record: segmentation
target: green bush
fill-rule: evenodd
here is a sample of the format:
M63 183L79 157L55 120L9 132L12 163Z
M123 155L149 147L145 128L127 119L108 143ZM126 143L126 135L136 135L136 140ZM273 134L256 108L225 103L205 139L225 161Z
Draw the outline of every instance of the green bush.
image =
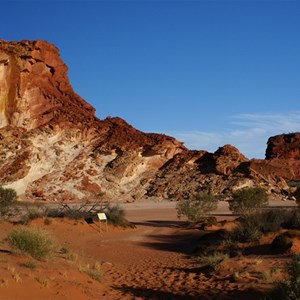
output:
M176 207L178 217L185 216L189 219L188 220L195 223L205 221L205 220L210 212L211 212L217 208L218 202L217 198L213 195L208 193L200 193L191 197L190 199L184 200L179 201Z
M255 187L257 188L246 188L235 191L232 195L232 199L229 202L229 208L233 214L238 215L242 217L247 217L256 213L268 205L268 198L265 190L261 188Z
M286 221L287 215L287 213L285 209L270 209L263 211L259 212L256 214L249 217L252 221L252 225L256 227L263 233L274 232L276 232L282 229L282 224ZM243 220L240 221L243 222Z
M228 239L233 242L237 241L240 242L251 242L256 241L262 236L262 232L255 222L256 221L249 218L245 218L240 220L240 224L230 232L228 234Z
M38 228L32 228L21 227L12 230L7 236L7 240L10 246L17 252L23 254L27 254L37 259L45 259L49 257L54 253L55 249L55 244L52 238L44 231Z
M8 188L3 188L1 185L0 187L0 216L3 217L8 217L14 214L15 210L14 207L13 207L17 200L17 194L15 190Z
M296 300L300 299L300 255L294 255L292 258L291 262L287 265L288 278L285 280L280 282L275 290L269 298L270 299L291 300Z
M232 241L245 242L249 242L258 240L262 235L269 232L277 232L284 227L287 222L291 224L291 213L284 209L273 209L259 212L257 214L253 214L245 216L239 219L239 225L233 230L228 234L228 238Z

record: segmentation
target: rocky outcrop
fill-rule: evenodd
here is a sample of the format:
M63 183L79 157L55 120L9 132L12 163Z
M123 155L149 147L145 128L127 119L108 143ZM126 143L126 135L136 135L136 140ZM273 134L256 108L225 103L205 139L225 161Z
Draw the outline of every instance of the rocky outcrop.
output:
M174 199L188 198L192 194L200 192L210 192L218 195L224 199L229 197L233 190L244 187L254 186L257 181L249 179L248 173L248 169L243 170L242 165L250 161L244 156L234 147L229 144L219 148L215 153L211 153L204 151L185 151L176 155L163 166L158 172L155 177L151 182L148 191L148 196L157 196Z
M300 181L300 160L290 159L279 159L265 160L261 160L253 159L251 162L249 167L250 171L255 172L266 178L280 179L281 178L288 181Z
M266 159L270 160L275 158L280 159L292 159L296 160L300 159L300 133L291 133L287 134L283 134L271 137L269 139L267 143L266 155Z
M284 181L300 181L300 133L291 133L287 134L283 134L271 137L268 139L266 153L266 160L252 160L249 167L250 171L262 177L266 180L271 181L269 180L278 181L282 183L278 185L281 186Z
M45 41L30 41L12 42L0 41L0 184L17 190L21 200L76 201L93 201L102 197L106 199L129 200L151 197L179 199L201 191L210 191L225 199L236 189L257 185L264 187L271 193L288 195L287 180L300 180L299 134L269 138L266 160L249 160L231 145L222 146L214 153L203 151L191 151L185 148L182 143L171 137L159 134L146 134L134 128L118 117L100 120L96 117L94 108L74 92L67 79L67 67L60 59L58 49Z
M94 121L94 108L86 102L74 92L67 78L67 66L60 60L58 49L53 45L43 41L36 41L32 42L26 41L9 43L4 41L0 41L0 88L1 92L0 105L0 128L8 125L23 128L27 130L33 129L45 124L52 125L73 123L86 126Z
M214 173L218 175L230 175L244 162L249 161L246 157L240 153L238 149L228 144L222 147L221 147L214 153L207 153L200 158L197 162L202 173Z

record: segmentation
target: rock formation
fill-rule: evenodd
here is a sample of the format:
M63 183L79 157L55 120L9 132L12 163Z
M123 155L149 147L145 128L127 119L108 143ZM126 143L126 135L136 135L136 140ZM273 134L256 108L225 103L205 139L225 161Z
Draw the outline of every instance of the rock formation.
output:
M287 134L283 134L271 137L269 139L267 143L266 155L266 159L270 160L275 158L282 159L296 159L294 160L300 159L300 133L291 133Z
M231 145L225 145L213 153L187 150L182 143L171 137L159 134L148 134L138 131L118 117L100 120L96 117L94 108L74 92L67 79L67 66L60 60L58 48L44 41L7 42L2 40L0 44L0 185L16 189L21 200L76 201L94 201L102 197L106 199L131 200L149 197L171 198L178 199L202 191L210 191L226 199L233 190L243 187L256 185L263 186L271 193L288 195L287 180L300 180L300 134L290 134L269 138L266 154L266 160L249 160Z

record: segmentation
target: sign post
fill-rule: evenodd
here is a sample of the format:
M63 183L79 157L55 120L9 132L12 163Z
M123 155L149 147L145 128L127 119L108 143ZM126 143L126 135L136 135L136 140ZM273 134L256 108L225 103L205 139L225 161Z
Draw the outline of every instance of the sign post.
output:
M105 213L97 213L97 214L99 221L99 231L101 234L101 228L102 230L101 226L101 222L104 221L105 221L106 225L106 232L108 231L107 228L107 218Z

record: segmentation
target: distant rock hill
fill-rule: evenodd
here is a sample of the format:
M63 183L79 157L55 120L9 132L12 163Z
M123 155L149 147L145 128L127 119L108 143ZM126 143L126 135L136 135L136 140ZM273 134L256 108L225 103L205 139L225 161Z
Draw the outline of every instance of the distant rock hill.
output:
M215 153L188 150L182 143L171 137L162 134L146 133L137 130L118 117L99 120L95 115L95 109L74 92L67 78L67 66L60 60L58 48L45 41L6 42L0 39L0 184L17 190L21 200L74 201L94 201L99 199L131 201L149 197L161 198L180 199L201 191L211 191L225 200L232 191L244 187L259 185L275 195L290 196L287 181L300 181L300 133L275 136L269 139L265 160L249 160L230 144L219 148Z

